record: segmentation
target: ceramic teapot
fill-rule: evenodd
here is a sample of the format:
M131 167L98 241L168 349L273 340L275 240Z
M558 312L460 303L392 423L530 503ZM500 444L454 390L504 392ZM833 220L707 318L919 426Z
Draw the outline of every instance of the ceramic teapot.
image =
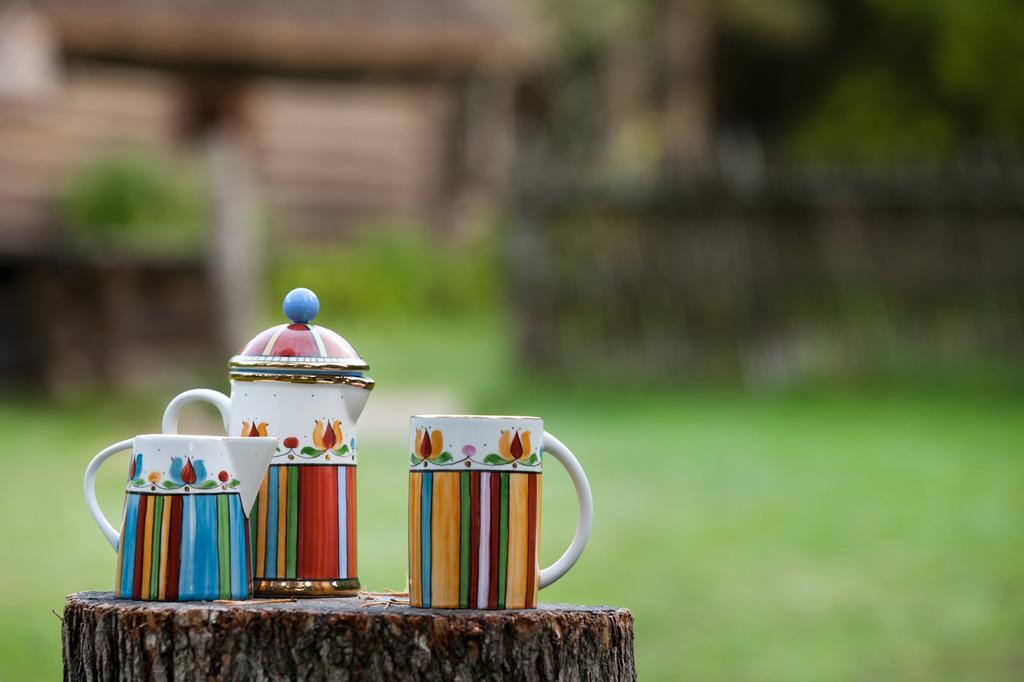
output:
M180 412L189 402L211 402L222 414L226 431L230 436L272 436L280 441L250 517L253 552L253 588L256 595L322 596L351 596L359 591L356 551L356 471L358 440L355 426L375 382L363 374L369 368L348 342L331 330L311 324L319 310L319 301L309 289L295 289L286 296L282 305L289 322L265 330L250 341L229 362L231 397L209 389L194 389L176 396L166 408L163 418L164 433L175 433Z

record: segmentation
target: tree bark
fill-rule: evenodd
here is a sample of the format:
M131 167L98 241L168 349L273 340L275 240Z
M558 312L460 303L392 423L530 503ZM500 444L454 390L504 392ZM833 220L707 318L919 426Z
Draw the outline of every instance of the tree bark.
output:
M635 680L632 613L625 609L542 604L538 609L495 611L414 609L404 606L375 606L356 598L302 600L293 602L175 603L116 600L110 592L86 592L68 595L63 618L62 641L65 680L201 680L350 680L442 679L447 680Z

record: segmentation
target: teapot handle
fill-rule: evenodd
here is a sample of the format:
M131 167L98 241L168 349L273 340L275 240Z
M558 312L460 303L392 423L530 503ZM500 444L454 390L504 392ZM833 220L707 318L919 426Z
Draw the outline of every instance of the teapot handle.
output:
M187 405L193 402L207 402L215 406L220 412L223 422L225 433L229 433L229 423L230 399L222 393L209 389L193 389L184 392L172 399L166 408L162 420L162 431L166 434L178 434L178 422L181 411Z
M123 450L131 450L133 443L133 439L127 439L109 446L94 457L87 467L84 476L84 493L87 505L91 514L102 532L116 552L118 548L120 536L116 529L112 526L103 514L97 503L95 491L95 478L101 464L112 455Z
M575 563L583 552L591 532L593 511L592 495L585 472L572 452L558 439L549 433L544 432L542 449L554 456L565 468L574 484L576 491L578 503L577 525L574 536L569 547L554 564L540 571L539 588L545 588L561 578Z

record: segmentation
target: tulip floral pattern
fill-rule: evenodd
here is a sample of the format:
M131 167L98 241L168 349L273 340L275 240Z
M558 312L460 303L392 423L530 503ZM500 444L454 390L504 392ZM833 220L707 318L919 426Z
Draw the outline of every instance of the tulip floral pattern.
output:
M135 480L137 472L141 476L143 464L143 453L136 453L130 461L129 472L128 476L130 481Z
M258 422L254 420L252 421L244 421L240 435L243 437L268 437L268 426L267 422Z
M330 459L330 455L334 454L338 456L345 455L355 450L355 438L350 439L349 443L345 442L339 419L331 420L326 418L322 420L314 420L314 427L312 433L312 439L313 445L304 447L299 451L302 456L309 458L314 458L323 455L326 459Z
M159 488L164 490L203 491L219 488L224 489L236 489L241 482L226 471L221 471L214 476L210 476L202 459L172 457L169 472L152 471L143 476L143 453L137 453L131 462L129 472L130 477L129 486L136 488L149 488L152 492Z
M356 451L356 441L354 437L345 442L340 420L316 419L311 434L311 444L299 449L300 441L297 436L291 435L282 438L274 458L286 457L290 460L300 457L306 459L314 459L322 457L327 460L331 460L331 455L343 456ZM268 422L246 421L242 425L241 435L249 437L269 436Z
M410 454L410 463L415 466L423 462L429 462L436 465L450 465L463 460L454 460L451 454L443 449L443 432L436 429L432 431L421 429L416 429L414 448L414 452Z
M511 463L515 469L519 466L532 467L539 465L540 459L538 454L531 452L531 444L530 431L516 431L502 430L498 443L498 453L488 454L484 459L484 464L499 465Z

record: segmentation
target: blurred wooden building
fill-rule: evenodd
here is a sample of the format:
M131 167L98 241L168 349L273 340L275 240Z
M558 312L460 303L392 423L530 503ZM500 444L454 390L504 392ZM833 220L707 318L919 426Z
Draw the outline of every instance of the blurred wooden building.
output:
M103 285L103 274L57 282L64 273L107 267L100 262L86 263L68 249L58 200L69 178L92 159L124 146L167 154L193 154L209 165L215 196L212 257L199 264L204 279L195 285L220 291L211 304L228 312L225 329L212 331L210 344L239 335L252 308L253 261L261 256L251 231L259 216L269 216L279 238L319 241L379 220L404 219L444 224L502 190L513 130L512 96L517 80L540 64L544 44L538 26L507 0L38 0L0 6L0 312L6 319L41 318L16 330L9 325L0 337L0 358L39 352L57 360L0 365L0 379L22 372L17 368L48 366L61 373L64 331L54 317L33 314L43 304L81 307L83 320L104 318L89 306L119 310L113 317L141 320L146 316L123 305L160 306L148 290L134 289L133 302L103 303L120 285ZM114 366L103 359L111 347L145 348L147 353L179 352L189 336L133 342L131 324L116 323L117 343L100 329L83 362L95 366ZM150 262L149 273L119 274L140 288L145 281L168 282L152 268L181 271L180 262ZM52 299L40 302L28 282L39 282L41 272L49 275ZM117 268L132 270L132 264L119 259Z

